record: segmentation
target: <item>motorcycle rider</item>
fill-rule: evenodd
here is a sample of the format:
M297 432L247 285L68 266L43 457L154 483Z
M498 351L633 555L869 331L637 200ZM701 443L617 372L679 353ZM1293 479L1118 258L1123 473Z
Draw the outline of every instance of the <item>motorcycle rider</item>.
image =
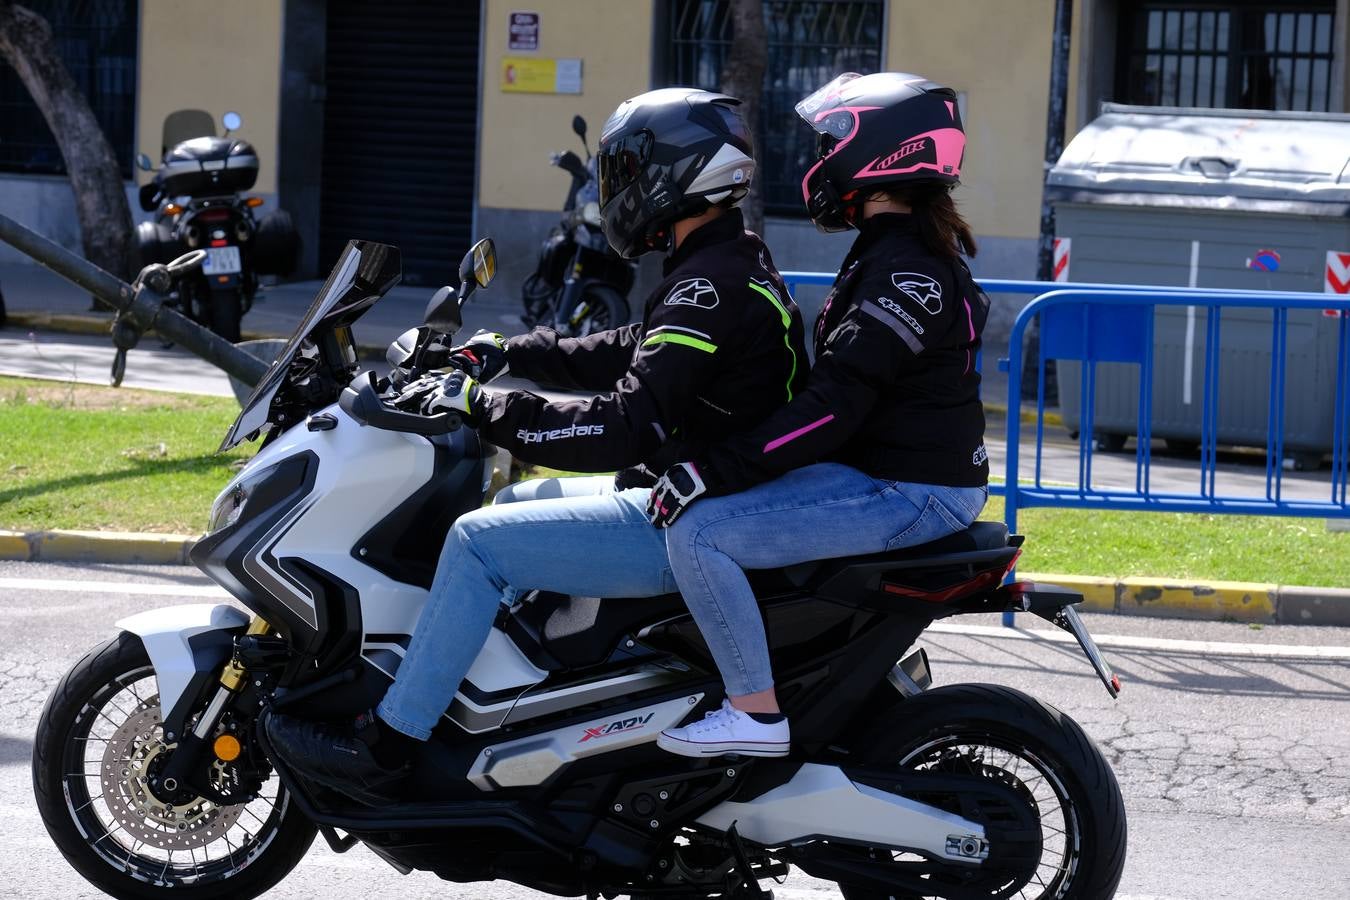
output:
M732 97L675 87L646 93L622 103L605 125L598 152L603 228L613 248L627 258L669 248L662 282L647 300L642 322L574 340L543 328L509 340L481 334L459 349L452 374L425 377L406 388L398 403L431 413L454 409L489 442L526 461L574 471L609 472L644 463L655 473L692 452L688 449L749 428L792 397L806 376L804 327L761 239L745 230L737 204L749 187L754 168L750 133ZM344 725L326 725L272 714L264 722L275 748L306 776L364 802L377 804L396 794L418 742L428 740L489 633L500 605L531 588L589 597L643 597L675 591L662 532L651 527L644 510L653 476L636 488L629 471L613 476L565 479L552 498L487 507L461 516L447 536L429 598L393 685L375 709ZM606 393L588 399L553 403L527 391L488 391L479 384L508 369L514 374L561 387Z
M663 730L658 745L679 755L785 755L791 731L778 706L762 620L744 570L779 567L809 560L874 553L921 544L971 526L987 500L988 465L975 359L989 304L959 255L975 256L975 241L949 196L959 177L965 140L953 90L913 75L848 73L798 103L797 113L818 133L817 159L801 183L809 215L823 231L859 230L815 326L816 360L805 389L763 423L668 469L652 492L649 512L655 525L666 527L671 571L721 670L729 697L720 710L689 726Z

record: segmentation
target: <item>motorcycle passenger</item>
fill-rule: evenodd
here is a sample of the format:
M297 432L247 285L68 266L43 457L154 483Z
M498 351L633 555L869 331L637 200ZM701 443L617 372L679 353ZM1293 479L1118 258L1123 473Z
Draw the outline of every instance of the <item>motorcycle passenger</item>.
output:
M405 389L399 405L416 404L426 414L455 409L487 441L528 462L574 471L608 472L645 463L654 473L689 455L688 444L709 443L757 424L801 388L806 370L804 326L761 239L746 231L736 203L746 194L754 169L751 137L732 97L688 89L665 89L641 95L621 104L604 127L598 154L603 227L610 244L626 258L669 248L662 282L646 301L643 322L573 340L543 328L505 342L495 335L478 335L455 354L456 372L424 378ZM419 742L429 739L489 634L499 608L530 588L588 597L642 597L674 592L663 533L651 526L644 511L654 474L635 486L632 472L552 482L551 498L489 506L459 517L446 539L429 597L394 683L377 707L343 728L271 715L265 727L278 749L305 776L370 804L395 795ZM556 386L599 393L586 400L551 402L526 391L491 391L479 385L509 368L511 373Z
M744 569L773 568L816 559L880 552L927 542L969 527L986 503L988 469L976 358L989 303L960 256L977 252L971 233L949 195L959 176L965 141L954 91L916 76L894 73L859 76L850 72L798 103L797 112L817 134L817 160L803 178L803 195L810 216L823 231L859 230L815 327L816 361L804 390L765 422L666 470L652 493L649 509L654 524L665 526L672 573L721 670L729 700L702 721L661 732L658 745L676 754L778 756L789 752L790 728L777 703L763 622Z

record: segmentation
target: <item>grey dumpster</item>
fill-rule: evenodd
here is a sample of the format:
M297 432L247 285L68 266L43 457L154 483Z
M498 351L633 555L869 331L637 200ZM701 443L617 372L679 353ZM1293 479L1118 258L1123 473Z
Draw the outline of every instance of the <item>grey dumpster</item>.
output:
M1210 288L1322 292L1328 276L1329 252L1350 253L1350 115L1135 107L1105 104L1099 117L1075 137L1048 176L1048 190L1055 207L1057 236L1069 238L1068 280ZM1337 320L1317 312L1289 313L1285 448L1301 466L1315 462L1331 448ZM1221 330L1218 443L1265 447L1268 428L1272 319L1268 311L1225 310ZM1174 307L1156 311L1152 434L1179 448L1195 447L1201 436L1205 311ZM1099 365L1094 429L1106 447L1118 449L1137 429L1138 368L1124 363ZM1068 428L1077 431L1080 407L1078 363L1059 363L1060 405Z

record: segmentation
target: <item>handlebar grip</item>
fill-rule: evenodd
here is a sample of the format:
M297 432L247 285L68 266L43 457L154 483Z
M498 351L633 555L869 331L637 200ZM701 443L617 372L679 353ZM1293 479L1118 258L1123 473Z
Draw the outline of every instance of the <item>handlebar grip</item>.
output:
M360 424L386 430L433 436L446 434L461 428L462 420L458 413L450 412L429 416L394 409L383 402L375 389L375 377L373 372L365 372L358 376L342 392L339 398L339 407Z

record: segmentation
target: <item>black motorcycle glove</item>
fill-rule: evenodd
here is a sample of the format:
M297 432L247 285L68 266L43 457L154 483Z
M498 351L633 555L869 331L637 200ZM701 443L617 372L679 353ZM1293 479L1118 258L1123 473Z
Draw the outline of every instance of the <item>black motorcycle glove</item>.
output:
M435 415L447 412L457 412L466 423L474 425L483 409L483 391L474 379L465 372L456 370L447 375L434 374L422 377L405 388L395 401L397 407L407 409L416 409L424 415Z
M683 462L669 467L652 489L646 512L653 525L663 529L673 524L690 504L707 495L717 496L717 482L711 478L711 473L708 469L701 470L692 462Z
M480 383L486 383L507 372L509 368L505 344L507 339L501 334L488 332L484 330L477 333L464 344L451 348L448 365L465 372Z
M641 464L621 470L616 473L614 486L616 491L638 488L652 488L658 483L658 477L646 465Z

